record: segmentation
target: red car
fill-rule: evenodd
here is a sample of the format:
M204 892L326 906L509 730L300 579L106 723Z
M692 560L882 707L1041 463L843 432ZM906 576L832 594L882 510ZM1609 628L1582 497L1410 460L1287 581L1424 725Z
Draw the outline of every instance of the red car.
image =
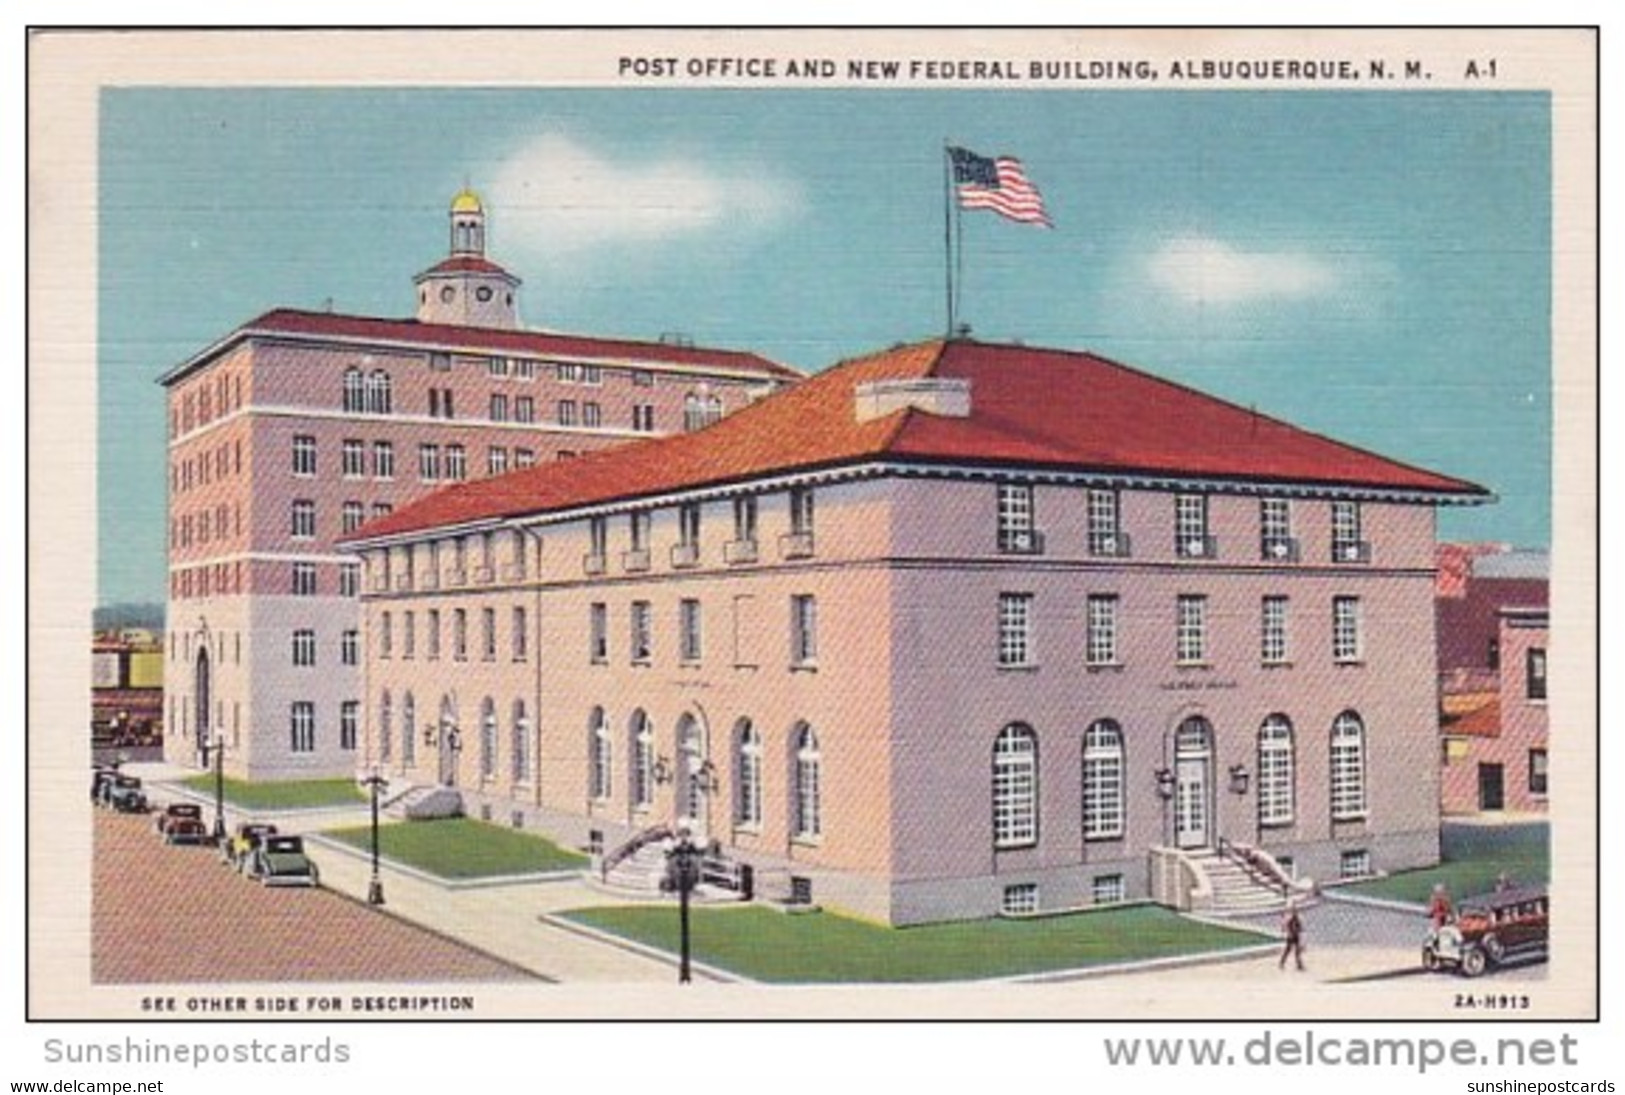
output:
M191 803L171 803L156 816L155 828L166 844L203 844L209 841L209 830L203 819L201 806Z

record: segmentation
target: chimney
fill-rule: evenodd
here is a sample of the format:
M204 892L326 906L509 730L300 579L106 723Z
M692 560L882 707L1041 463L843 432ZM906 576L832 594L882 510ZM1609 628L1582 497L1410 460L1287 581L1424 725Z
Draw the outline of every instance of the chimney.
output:
M969 379L926 377L928 378L883 380L856 384L855 403L856 418L859 423L886 416L905 408L913 408L942 417L968 418L971 413L971 387Z

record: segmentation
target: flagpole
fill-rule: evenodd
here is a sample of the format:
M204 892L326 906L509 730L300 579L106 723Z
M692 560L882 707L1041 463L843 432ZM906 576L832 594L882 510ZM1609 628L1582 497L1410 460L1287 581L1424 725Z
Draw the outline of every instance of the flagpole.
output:
M946 335L952 337L955 321L952 199L952 169L949 143L945 138L943 148L944 182L943 192L946 312Z

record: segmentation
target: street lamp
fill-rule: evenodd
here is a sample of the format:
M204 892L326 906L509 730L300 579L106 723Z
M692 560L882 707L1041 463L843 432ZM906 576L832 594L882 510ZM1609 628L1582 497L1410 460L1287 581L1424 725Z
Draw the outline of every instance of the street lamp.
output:
M667 874L668 882L678 891L680 916L680 958L679 983L691 982L690 964L690 896L700 880L703 850L693 843L689 831L685 829L680 831L678 843L667 852L668 867Z
M223 757L225 742L224 733L217 733L213 739L215 767L215 786L216 810L213 831L213 839L217 846L225 842L227 831L224 815L223 772Z
M388 787L388 780L374 764L368 777L361 782L370 789L371 807L371 874L367 896L367 904L377 906L385 905L385 900L380 873L379 856L379 804L380 794Z

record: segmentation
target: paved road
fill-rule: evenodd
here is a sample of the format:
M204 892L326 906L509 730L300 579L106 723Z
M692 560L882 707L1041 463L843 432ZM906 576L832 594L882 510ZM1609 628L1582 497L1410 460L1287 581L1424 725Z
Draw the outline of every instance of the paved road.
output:
M98 983L313 981L467 981L508 982L536 980L525 970L324 889L267 889L224 868L213 848L163 845L146 816L119 815L97 810L94 832L94 889L92 907L92 979Z

